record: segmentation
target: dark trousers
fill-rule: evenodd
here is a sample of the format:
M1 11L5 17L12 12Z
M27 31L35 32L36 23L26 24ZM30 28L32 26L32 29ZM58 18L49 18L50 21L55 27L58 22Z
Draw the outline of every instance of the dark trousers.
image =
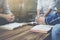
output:
M9 23L6 19L2 18L0 18L0 25L8 24Z

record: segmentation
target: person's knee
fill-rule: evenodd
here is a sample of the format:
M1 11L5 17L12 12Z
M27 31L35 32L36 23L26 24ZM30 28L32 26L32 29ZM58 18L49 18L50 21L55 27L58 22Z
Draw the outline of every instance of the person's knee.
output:
M58 34L60 30L60 25L59 27L60 24L58 24L54 26L52 30L52 33Z

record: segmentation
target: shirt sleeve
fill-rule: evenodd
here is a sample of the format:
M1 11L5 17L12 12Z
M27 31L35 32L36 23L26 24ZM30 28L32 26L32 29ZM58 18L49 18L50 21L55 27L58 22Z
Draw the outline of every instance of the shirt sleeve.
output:
M37 9L41 10L41 7L40 0L38 0L37 3Z
M4 0L3 7L4 13L8 13L6 14L11 13L11 10L9 9L8 0Z
M51 9L55 8L55 7L57 3L57 2L53 0L53 1L50 2L49 8Z

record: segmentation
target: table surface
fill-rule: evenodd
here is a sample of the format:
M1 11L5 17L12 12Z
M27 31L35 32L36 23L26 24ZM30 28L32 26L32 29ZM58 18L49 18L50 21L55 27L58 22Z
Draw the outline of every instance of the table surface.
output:
M12 30L8 30L0 29L0 40L44 40L49 34L50 33L43 34L45 33L36 33L28 31L34 26L26 25L26 26L20 27L16 29Z

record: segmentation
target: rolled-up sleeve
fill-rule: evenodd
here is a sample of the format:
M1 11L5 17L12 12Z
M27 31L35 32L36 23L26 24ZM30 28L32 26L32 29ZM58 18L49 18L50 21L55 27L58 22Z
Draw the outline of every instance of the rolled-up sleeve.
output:
M37 9L41 10L41 7L40 0L38 0L37 3Z
M4 13L8 13L7 14L11 13L10 8L9 10L8 0L4 0L3 7Z

